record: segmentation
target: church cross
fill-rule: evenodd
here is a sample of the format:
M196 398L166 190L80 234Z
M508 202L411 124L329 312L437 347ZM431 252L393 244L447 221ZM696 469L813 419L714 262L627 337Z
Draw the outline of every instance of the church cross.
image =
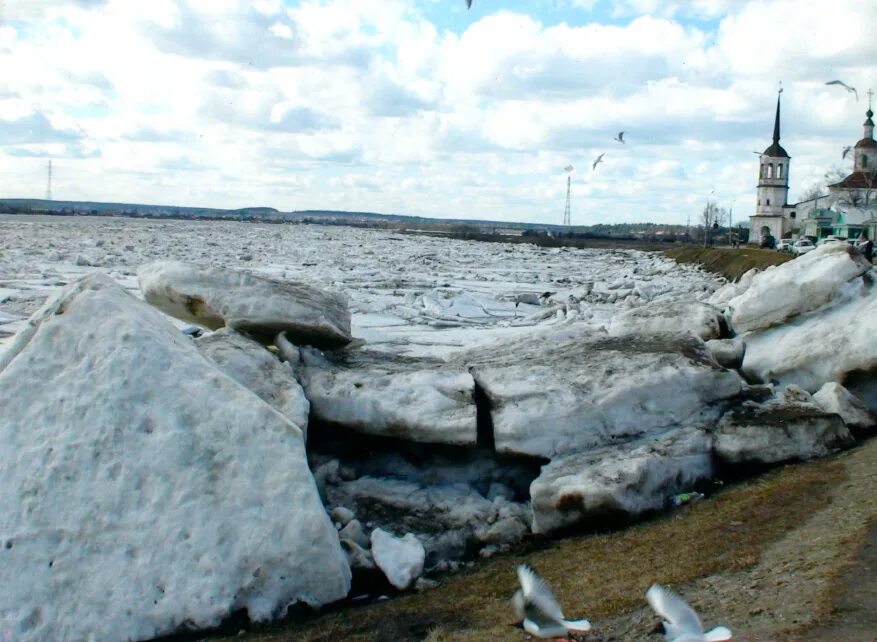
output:
M871 109L872 105L871 105L873 93L873 91L869 88L868 92L867 92L869 99L869 109Z

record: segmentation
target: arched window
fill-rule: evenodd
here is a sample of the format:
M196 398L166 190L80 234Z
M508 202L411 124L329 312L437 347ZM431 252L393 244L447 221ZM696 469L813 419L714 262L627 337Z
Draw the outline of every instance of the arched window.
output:
M778 163L777 168L777 178L783 178L783 165Z
M774 166L772 163L768 165L768 169L767 178L773 178L774 174Z
M766 201L766 205L769 206L770 206L770 199L767 199Z
M766 166L763 164L761 164L760 166L760 170L759 177L764 179L766 171Z
M863 169L867 169L868 165L868 159L867 155L863 154L862 157L862 165Z

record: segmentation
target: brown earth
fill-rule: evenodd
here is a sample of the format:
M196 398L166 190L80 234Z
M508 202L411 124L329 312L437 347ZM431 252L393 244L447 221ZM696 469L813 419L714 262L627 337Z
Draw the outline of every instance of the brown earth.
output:
M752 248L704 248L688 245L683 245L663 250L664 254L680 263L698 263L706 270L720 275L732 281L737 279L744 273L752 268L764 269L773 265L778 265L793 259L793 254L771 250Z

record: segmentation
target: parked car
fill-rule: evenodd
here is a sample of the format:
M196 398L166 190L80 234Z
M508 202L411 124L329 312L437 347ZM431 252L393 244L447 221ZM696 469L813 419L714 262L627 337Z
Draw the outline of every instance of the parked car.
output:
M776 246L776 250L786 252L791 252L794 243L794 239L790 238L782 239Z
M800 256L801 255L812 250L816 247L812 242L806 239L800 239L793 244L792 251L793 253Z
M761 238L763 239L761 241L760 247L764 249L774 249L776 244L776 238L769 234Z
M834 235L830 235L819 240L816 244L816 246L821 246L829 243L844 242L845 239L838 237Z

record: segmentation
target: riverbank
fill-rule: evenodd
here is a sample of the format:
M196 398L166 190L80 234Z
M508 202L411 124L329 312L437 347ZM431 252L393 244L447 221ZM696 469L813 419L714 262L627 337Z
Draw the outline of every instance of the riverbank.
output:
M700 265L706 270L724 277L729 280L733 281L752 268L762 270L774 265L778 265L793 259L794 255L773 250L766 250L746 247L742 248L705 248L689 245L681 245L661 250L664 254L680 263L695 263Z
M877 627L874 611L856 607L861 586L875 587L877 567L864 563L874 555L871 547L877 515L877 439L852 450L815 462L784 466L759 477L722 489L704 500L626 529L550 542L531 541L527 550L482 562L476 568L440 578L440 587L361 607L351 607L302 622L290 621L226 639L260 642L345 640L363 642L380 640L446 642L461 640L474 642L519 641L525 634L513 627L509 599L515 589L515 566L526 561L549 580L569 616L590 618L595 627L587 641L653 641L649 633L658 621L645 606L643 594L652 582L667 583L684 594L699 609L707 626L723 623L733 629L736 641L802 640L869 641Z

